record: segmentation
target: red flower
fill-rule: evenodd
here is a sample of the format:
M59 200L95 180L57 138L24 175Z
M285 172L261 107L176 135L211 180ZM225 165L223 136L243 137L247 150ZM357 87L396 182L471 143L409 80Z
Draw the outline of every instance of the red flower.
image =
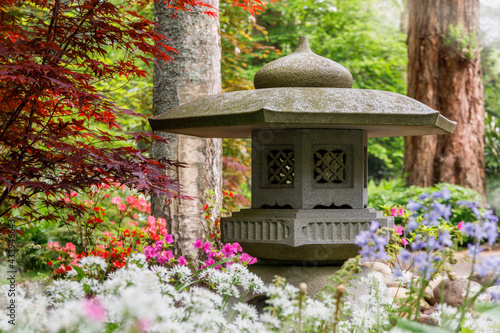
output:
M52 266L52 262L49 260L47 263L47 265Z
M203 206L203 210L209 209L208 208L208 204L206 204Z

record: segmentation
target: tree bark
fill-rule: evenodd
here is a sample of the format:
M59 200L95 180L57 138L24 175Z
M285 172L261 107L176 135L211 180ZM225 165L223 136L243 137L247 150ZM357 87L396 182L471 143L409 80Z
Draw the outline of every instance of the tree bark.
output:
M170 44L180 53L170 53L175 62L156 64L154 69L153 86L153 98L154 114L158 115L170 109L193 100L197 97L221 93L221 75L220 68L221 50L218 19L210 17L197 8L190 12L175 11L165 7L164 1L155 1L155 19L159 24L159 31L171 40ZM196 255L192 243L198 238L203 239L206 222L202 215L202 206L207 200L207 190L215 191L215 200L221 203L222 193L222 139L209 139L166 133L160 133L169 139L168 145L158 144L153 145L153 157L158 158L166 158L186 163L187 167L178 169L169 176L178 180L183 187L183 194L191 196L194 200L172 200L166 203L164 198L152 197L152 215L165 218L167 222L167 230L174 235L176 252L185 256ZM204 2L218 9L218 0L209 0Z
M408 175L408 181L410 185L428 186L442 182L456 184L471 188L484 195L486 191L484 165L484 101L479 49L477 38L479 34L479 0L408 0L409 13L408 52L408 96L416 99L432 108L440 111L442 115L457 122L457 127L453 135L405 137L405 150L404 173Z

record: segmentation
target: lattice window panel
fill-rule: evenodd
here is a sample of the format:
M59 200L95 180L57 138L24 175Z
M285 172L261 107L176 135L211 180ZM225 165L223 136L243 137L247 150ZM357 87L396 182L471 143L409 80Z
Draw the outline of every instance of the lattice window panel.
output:
M318 183L328 183L341 184L345 182L346 178L346 155L343 150L337 149L330 151L322 149L318 150L314 153L314 180Z
M289 185L293 184L294 180L294 154L293 150L289 149L278 150L276 149L272 149L267 153L268 177L268 184L273 185Z

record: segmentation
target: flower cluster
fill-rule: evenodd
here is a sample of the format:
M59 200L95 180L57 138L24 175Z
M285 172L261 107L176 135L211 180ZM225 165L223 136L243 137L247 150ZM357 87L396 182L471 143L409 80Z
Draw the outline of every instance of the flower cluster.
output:
M385 249L389 241L389 236L381 234L380 224L376 221L372 219L369 230L365 230L360 232L355 238L354 243L361 248L359 252L363 257L364 261L380 260L384 260L389 258Z
M253 257L244 252L240 245L237 243L230 243L223 245L221 250L216 249L211 242L208 241L204 242L197 238L193 246L197 249L201 249L208 258L202 266L202 269L213 265L217 262L232 258L233 260L226 262L226 268L237 262L247 265L252 264L256 262L256 258ZM219 265L214 268L219 269L223 266Z

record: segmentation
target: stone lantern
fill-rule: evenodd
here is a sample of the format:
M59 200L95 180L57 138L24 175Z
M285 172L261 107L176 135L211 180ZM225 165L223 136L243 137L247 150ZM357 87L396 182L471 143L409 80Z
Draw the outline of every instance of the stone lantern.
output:
M409 136L453 133L456 123L444 118L440 113L413 99L392 92L352 89L352 76L344 67L333 61L316 55L310 50L306 37L301 36L296 52L265 65L254 75L255 90L233 92L201 98L170 110L149 120L153 130L205 137L252 138L252 209L244 209L221 220L223 242L238 242L246 252L263 262L284 264L305 261L335 264L356 255L358 250L353 238L362 230L368 230L371 221L376 220L383 226L393 227L393 218L367 207L367 137Z

